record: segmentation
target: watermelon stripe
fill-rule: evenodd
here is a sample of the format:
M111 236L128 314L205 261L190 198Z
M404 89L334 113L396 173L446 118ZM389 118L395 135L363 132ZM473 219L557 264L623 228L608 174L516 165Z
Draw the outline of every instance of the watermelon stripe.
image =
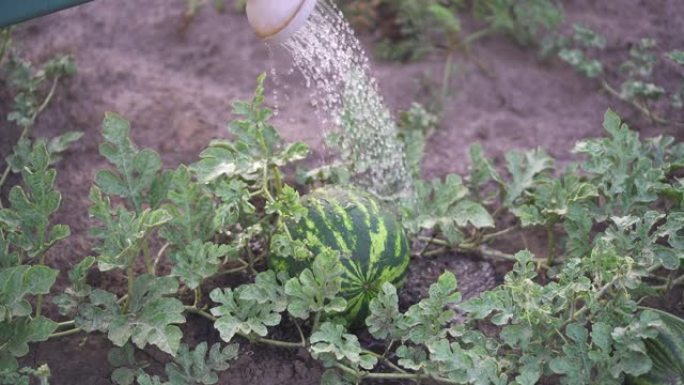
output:
M326 214L326 210L319 201L311 201L311 208L309 212L315 224L317 224L318 238L325 244L341 252L347 256L351 255L350 249L337 231L334 231L336 228L334 224L330 222L330 218ZM323 229L326 231L321 231Z

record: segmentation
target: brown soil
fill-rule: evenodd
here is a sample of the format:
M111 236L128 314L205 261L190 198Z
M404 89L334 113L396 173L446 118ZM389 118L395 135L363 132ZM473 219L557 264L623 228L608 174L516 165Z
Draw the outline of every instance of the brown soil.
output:
M116 111L133 121L133 139L140 145L159 150L167 167L195 161L200 150L213 138L224 136L232 101L250 97L258 74L271 68L266 48L252 35L242 14L219 15L206 6L184 32L180 32L184 0L100 0L28 23L17 29L15 36L28 56L38 61L56 53L72 52L80 71L60 88L55 101L37 123L36 136L53 136L67 129L87 132L58 166L58 185L64 196L63 207L56 219L71 226L73 237L50 252L49 264L66 272L78 259L90 254L92 243L86 232L91 223L87 214L87 196L95 171L106 164L98 154L99 126L105 111ZM500 166L504 151L542 146L563 163L573 159L570 151L576 140L602 134L600 122L607 107L616 109L646 136L664 133L683 138L681 129L654 126L624 104L598 91L596 83L582 78L561 62L539 63L533 50L520 48L503 37L485 38L474 45L470 58L457 57L458 72L452 83L455 94L446 108L443 127L430 139L423 173L430 178L467 170L467 146L479 140ZM644 37L656 37L663 52L684 46L684 2L673 0L625 0L615 1L569 0L564 3L570 21L582 21L607 35L609 44L605 59L614 63L624 59L629 45ZM53 385L110 384L106 354L111 345L101 336L81 336L35 345L27 363L48 363L54 371ZM305 354L250 345L243 341L239 360L221 378L220 384L318 384L322 368ZM279 114L274 123L288 140L304 140L314 148L313 162L323 162L329 158L322 146L323 132L300 78L283 75L278 93ZM455 271L461 281L461 289L470 296L495 284L492 265L458 256L444 256L434 261L418 261L402 297L404 304L414 301L445 267ZM389 106L395 111L409 106L423 86L418 79L440 79L444 57L436 56L408 65L374 62L373 69ZM206 322L190 317L185 329L188 341L219 340ZM104 275L96 277L104 287L121 287L121 278ZM140 354L158 370L164 358L151 350ZM0 154L5 155L14 141L14 134L2 135ZM286 55L277 53L274 66L284 73L289 64ZM0 112L4 117L7 95L0 89ZM673 85L679 80L672 73L658 80ZM672 120L684 121L682 112L667 111ZM517 238L505 244L512 251L522 243ZM58 290L66 284L65 272L58 281ZM532 248L542 250L543 243L531 243Z

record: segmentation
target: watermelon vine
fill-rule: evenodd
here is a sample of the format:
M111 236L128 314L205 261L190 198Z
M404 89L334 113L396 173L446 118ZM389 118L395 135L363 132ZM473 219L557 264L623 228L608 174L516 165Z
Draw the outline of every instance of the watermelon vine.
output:
M98 246L69 272L70 287L59 294L51 290L58 273L44 257L49 248L69 234L68 229L49 220L60 203L49 146L40 141L21 148L26 152L22 185L11 188L7 207L0 209L0 383L27 384L31 375L48 382L49 368L23 368L30 343L100 332L114 344L109 356L114 384L213 384L250 343L305 351L325 368L322 384L352 384L375 380L454 384L536 384L542 381L566 384L622 384L626 379L664 383L650 371L664 366L652 347L668 344L667 335L681 335L677 318L640 306L644 300L682 285L684 187L677 176L684 164L684 146L664 136L644 141L610 110L603 121L607 137L579 142L574 150L585 160L560 172L544 150L508 153L505 170L498 170L479 145L472 146L470 174L431 181L416 181L417 199L388 206L363 192L338 185L316 190L287 184L286 167L306 157L309 148L303 143L284 143L269 121L271 111L264 107L263 75L252 100L233 105L239 118L229 125L233 140L214 140L194 164L166 171L157 152L138 148L130 138L130 123L112 112L103 119L101 153L111 166L97 174L90 193L90 215L97 224L90 230ZM405 308L399 304L400 286L411 250L415 259L453 251L511 263L511 268L497 288L463 301L454 274L446 271L430 288L427 297ZM549 238L545 256L524 250L511 255L495 248L499 238L543 228ZM222 340L186 345L181 325L204 318L217 330ZM126 277L125 292L109 292L87 278L91 269ZM171 356L163 371L149 372L135 351L155 348ZM60 316L50 320L41 304L49 293ZM295 330L289 338L275 337L273 329L286 324ZM681 343L669 351L671 361L682 363ZM235 276L251 278L242 285L226 285ZM359 337L366 328L371 337Z

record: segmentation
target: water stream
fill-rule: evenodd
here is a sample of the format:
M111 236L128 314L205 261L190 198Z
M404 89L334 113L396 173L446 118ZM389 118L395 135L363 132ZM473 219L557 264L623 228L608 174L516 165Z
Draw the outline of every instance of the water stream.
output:
M342 13L330 0L320 0L306 24L283 44L293 57L294 66L304 75L308 87L312 89L313 104L327 115L337 129L333 136L342 160L356 177L357 182L377 194L386 197L409 194L411 190L411 180L405 164L403 146L397 137L396 125L378 90L376 80L371 76L368 57Z

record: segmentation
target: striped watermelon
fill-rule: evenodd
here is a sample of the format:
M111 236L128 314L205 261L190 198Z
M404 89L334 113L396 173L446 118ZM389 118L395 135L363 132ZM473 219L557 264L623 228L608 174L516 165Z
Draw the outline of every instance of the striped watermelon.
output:
M646 340L646 345L649 356L653 362L653 366L651 370L648 374L635 378L628 378L627 384L632 385L684 385L684 320L673 315L656 309L647 309L658 313L665 326L664 330L661 330L657 338Z
M318 254L323 246L339 251L345 271L343 278L341 295L347 300L348 304L344 317L348 324L357 326L363 322L368 314L368 306L385 282L397 284L404 278L410 259L409 243L403 229L395 216L366 193L356 190L329 187L314 191L303 198L308 214L297 223L291 223L288 227L294 239L304 241L314 256ZM290 276L296 276L311 264L311 260L300 261L290 257L286 258L271 256L270 261L271 267L277 271L287 271Z

